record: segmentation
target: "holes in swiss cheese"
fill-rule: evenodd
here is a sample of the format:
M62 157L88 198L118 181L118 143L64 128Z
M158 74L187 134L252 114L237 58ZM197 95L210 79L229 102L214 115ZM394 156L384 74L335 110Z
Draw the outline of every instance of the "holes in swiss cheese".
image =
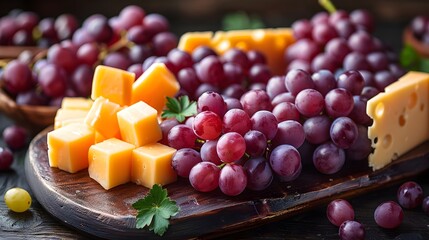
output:
M375 116L378 118L382 118L384 114L385 107L383 103L379 102L381 103L378 103L375 109Z
M406 123L406 116L405 118L404 114L401 114L399 117L399 124L402 128Z
M410 109L414 108L417 104L418 100L418 96L416 92L413 92L410 96L410 98L408 100L408 108Z
M387 148L391 145L392 141L392 136L389 134L387 135L383 138L382 145L384 148Z

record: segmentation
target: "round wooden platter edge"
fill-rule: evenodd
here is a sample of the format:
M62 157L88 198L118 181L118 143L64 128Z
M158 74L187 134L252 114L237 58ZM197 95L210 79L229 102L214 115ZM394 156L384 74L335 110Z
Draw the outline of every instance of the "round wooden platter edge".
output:
M361 164L352 164L339 175L328 176L309 171L303 173L297 181L290 183L282 183L274 182L267 190L260 192L247 192L235 197L228 197L217 191L209 193L199 193L192 189L184 178L177 182L166 186L170 197L177 202L181 210L178 215L170 219L170 226L164 236L169 239L198 238L202 236L210 238L223 235L287 217L325 203L334 198L355 196L403 179L414 176L429 169L429 160L427 154L429 143L425 143L404 156L389 167L380 171L372 172L368 167ZM87 171L70 174L55 168L51 168L48 162L46 136L53 127L49 127L37 135L32 141L26 156L25 169L27 180L35 197L49 213L66 225L88 234L107 239L128 239L134 237L161 238L149 230L135 228L136 212L131 205L140 198L144 197L149 189L130 183L119 186L107 191L89 177Z

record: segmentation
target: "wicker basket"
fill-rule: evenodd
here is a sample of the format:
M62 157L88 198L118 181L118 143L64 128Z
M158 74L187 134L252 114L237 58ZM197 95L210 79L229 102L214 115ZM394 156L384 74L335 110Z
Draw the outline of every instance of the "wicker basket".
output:
M429 58L429 45L424 44L414 37L414 36L411 29L409 28L404 29L403 38L404 43L409 45L413 47L421 57Z

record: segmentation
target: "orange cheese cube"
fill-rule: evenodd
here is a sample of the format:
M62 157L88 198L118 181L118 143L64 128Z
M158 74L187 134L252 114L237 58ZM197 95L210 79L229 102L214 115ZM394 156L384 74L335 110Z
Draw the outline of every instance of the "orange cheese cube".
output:
M263 53L267 60L268 65L274 74L284 74L286 67L286 63L284 57L284 50L295 41L292 30L289 28L276 28L272 29L239 30L210 32L190 32L182 35L177 48L192 53L193 50L200 46L208 46L215 50L218 54L222 55L226 50L233 48L238 48L245 51L252 50L257 50Z
M108 138L104 136L100 133L96 131L95 132L94 143L97 143L102 142L111 138L111 137ZM119 133L112 138L114 138L122 140L121 135L120 137L120 132L117 132Z
M122 108L119 104L112 102L107 99L103 97L98 97L94 102L85 119L85 123L92 127L99 133L107 139L108 138L120 136L119 133L119 127L116 113L117 114Z
M88 112L88 110L76 109L65 109L62 108L58 109L54 119L54 129L56 129L61 128L64 124L64 122L71 121L79 121L77 122L83 121L83 120L86 116Z
M101 96L110 100L122 106L126 105L130 105L131 97L132 86L135 79L135 74L130 72L115 68L101 65L96 67L93 79L91 98L94 100Z
M158 120L157 112L155 109L144 102L140 101L118 112L117 115L121 137L125 141L139 147L150 143L154 143L162 139L162 134L160 126Z
M174 75L173 75L163 63L154 63L135 81L132 87L132 104L141 101L145 102L154 108L160 113L161 113L164 108L166 101L166 97L174 97L179 90L180 86Z
M49 163L51 167L57 167L62 170L72 173L75 173L88 167L88 151L90 147L94 142L94 131L90 127L83 123L74 123L52 131L47 134L48 153Z
M114 138L112 138L91 146L87 156L89 164L88 171L91 178L98 182L101 186L107 190L130 181L131 169L131 162L132 152L135 147L131 144L125 142Z
M165 185L176 181L177 177L176 173L172 167L171 162L176 149L170 147L159 143L155 143L142 146L133 150L132 159L132 166L131 181L132 181L139 185L142 185L148 188L152 188L153 184L158 184Z
M89 110L91 107L93 103L93 100L81 97L64 97L61 104L61 108L64 109L74 109Z
M84 119L86 118L76 118L74 119L69 119L62 121L62 123L61 127L63 127L71 124L78 123L84 123Z

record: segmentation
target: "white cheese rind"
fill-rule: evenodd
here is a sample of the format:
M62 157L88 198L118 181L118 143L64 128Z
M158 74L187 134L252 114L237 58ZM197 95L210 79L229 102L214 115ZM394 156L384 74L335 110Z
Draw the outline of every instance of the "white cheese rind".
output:
M381 169L397 158L425 141L429 138L429 74L417 72L409 72L396 82L386 87L385 92L378 94L367 102L367 113L373 120L373 125L368 128L368 136L371 140L374 151L369 157L369 166L376 170Z

